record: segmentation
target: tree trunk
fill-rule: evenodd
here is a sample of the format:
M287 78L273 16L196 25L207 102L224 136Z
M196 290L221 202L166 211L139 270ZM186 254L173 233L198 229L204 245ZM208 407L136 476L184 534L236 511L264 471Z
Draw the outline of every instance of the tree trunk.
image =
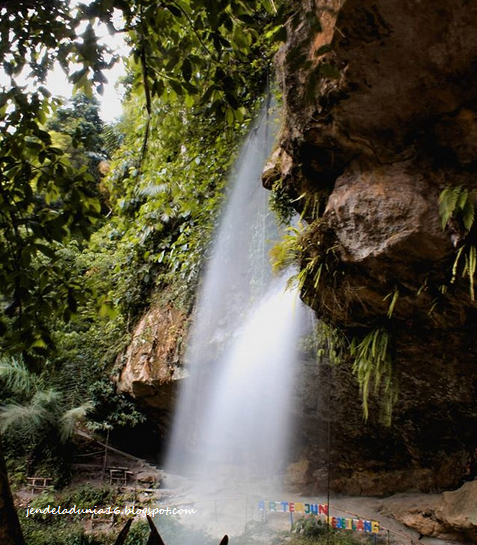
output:
M0 541L1 545L26 545L15 508L9 484L2 446L0 437Z

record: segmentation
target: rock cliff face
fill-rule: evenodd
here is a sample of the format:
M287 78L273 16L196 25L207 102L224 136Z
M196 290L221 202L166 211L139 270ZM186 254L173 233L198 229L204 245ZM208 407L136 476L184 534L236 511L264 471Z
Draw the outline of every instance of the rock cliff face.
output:
M476 303L470 298L468 277L461 278L465 261L458 263L456 281L451 281L457 250L465 244L463 256L476 236L455 219L442 229L438 199L446 187L477 188L477 132L477 6L465 0L450 2L442 0L320 0L304 2L300 16L289 23L288 42L277 57L284 100L284 128L277 148L263 176L266 188L280 187L309 222L300 244L302 268L308 268L302 296L322 320L358 341L377 328L389 334L394 384L399 392L390 428L381 423L379 405L383 387L370 400L370 418L364 423L351 358L339 366L322 370L322 383L329 383L331 409L323 402L318 418L322 426L330 419L332 430L332 483L335 490L366 494L387 493L414 488L426 490L457 485L462 474L464 453L477 445L477 326ZM320 473L309 472L309 484L319 485ZM308 458L320 458L316 445L309 445Z
M141 406L149 411L158 423L164 434L170 425L170 413L174 406L175 397L177 390L177 383L184 376L180 363L183 347L182 340L185 334L187 326L187 316L169 304L153 303L148 312L143 316L134 329L131 342L126 351L118 356L116 364L120 371L117 381L118 392L128 395Z

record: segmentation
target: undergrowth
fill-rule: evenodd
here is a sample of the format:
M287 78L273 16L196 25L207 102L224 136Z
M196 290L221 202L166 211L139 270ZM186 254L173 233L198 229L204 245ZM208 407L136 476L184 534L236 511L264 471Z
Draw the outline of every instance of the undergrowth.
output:
M43 527L39 525L36 521L27 519L22 525L25 538L29 545L114 545L116 539L120 531L120 525L113 530L109 529L108 532L101 532L87 533L83 525L79 523L65 523L59 522L53 526ZM146 522L133 523L124 545L144 545L149 534L149 528Z
M26 511L20 509L19 514L22 527L28 545L114 545L121 530L127 521L129 517L119 515L115 517L114 524L91 529L90 515L84 514L59 515L47 514L32 514L26 517ZM30 503L29 507L42 509L49 505L53 508L59 505L67 509L75 506L79 509L110 506L122 508L126 503L131 503L134 498L132 494L120 493L116 488L109 486L96 487L82 486L59 493L46 492L38 496ZM187 528L172 516L163 516L157 515L154 520L164 541L168 545L183 545L190 542L196 545L212 545L215 541L205 531ZM133 523L124 545L145 545L149 534L149 525L144 521ZM136 503L136 508L143 508L144 504Z
M291 537L285 541L292 545L362 545L374 543L381 543L381 540L376 540L373 536L360 534L359 537L355 534L349 531L335 530L322 521L313 517L303 518L296 521L293 526Z

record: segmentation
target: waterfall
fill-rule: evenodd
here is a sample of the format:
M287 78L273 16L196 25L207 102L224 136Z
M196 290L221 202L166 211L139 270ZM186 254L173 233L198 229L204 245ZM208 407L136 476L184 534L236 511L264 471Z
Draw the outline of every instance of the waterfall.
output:
M285 290L291 270L274 279L269 261L269 249L278 236L278 229L268 204L268 192L263 189L260 181L265 162L270 153L276 134L277 122L265 104L259 119L247 137L230 180L230 195L222 216L202 283L185 359L187 377L183 381L175 416L166 466L170 471L217 483L269 480L281 472L286 453L297 341L305 321L303 306L294 290Z

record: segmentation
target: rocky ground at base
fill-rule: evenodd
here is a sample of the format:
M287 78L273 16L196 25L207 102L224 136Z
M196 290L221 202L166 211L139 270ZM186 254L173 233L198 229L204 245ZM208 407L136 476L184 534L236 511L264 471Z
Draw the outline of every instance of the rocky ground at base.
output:
M291 521L296 522L303 515L277 512L264 514L259 508L259 501L287 501L323 504L328 502L326 495L311 496L299 493L281 492L278 482L249 480L245 481L237 475L214 482L210 480L203 482L171 474L152 464L110 447L106 460L97 443L90 443L90 449L75 461L71 482L66 490L72 493L81 488L98 489L108 485L116 489L122 502L127 506L190 509L196 511L175 517L183 526L206 532L210 537L219 538L225 534L237 539L250 529L250 524L266 529L266 534L290 529ZM389 535L391 543L398 545L410 545L419 543L441 545L460 543L468 544L477 542L477 480L465 484L457 490L434 494L412 492L394 495L386 498L338 496L334 495L330 498L330 516L378 521L382 529L381 537L385 538ZM15 489L16 502L18 509L25 509L37 499L41 490L33 491L30 485ZM157 515L155 521L159 528L169 522L163 519L168 515ZM125 480L120 482L114 480L114 472L119 468ZM94 524L85 516L85 529L92 532ZM120 518L112 523L117 530L124 523Z

